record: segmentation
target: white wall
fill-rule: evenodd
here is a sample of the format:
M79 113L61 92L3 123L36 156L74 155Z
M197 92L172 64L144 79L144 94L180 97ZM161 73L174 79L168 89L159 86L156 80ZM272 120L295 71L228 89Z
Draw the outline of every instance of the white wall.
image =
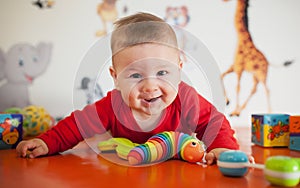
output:
M6 52L13 44L24 41L35 44L41 41L53 42L53 53L51 63L45 73L34 81L30 88L31 101L35 104L43 106L54 116L65 116L73 110L72 100L74 87L79 87L78 83L74 83L76 73L81 61L88 50L98 39L95 35L96 31L102 28L100 18L97 14L96 8L100 0L78 0L66 1L56 0L53 9L39 9L31 4L33 0L0 0L0 34L0 47ZM299 114L300 98L300 90L297 83L300 79L300 55L299 51L300 47L300 11L300 0L250 0L249 13L249 28L256 46L265 54L271 64L280 64L287 60L296 60L290 68L276 68L270 67L268 77L268 84L271 94L271 100L273 112ZM166 0L162 1L154 0L122 0L117 2L120 10L125 4L128 8L128 14L140 11L152 12L163 17L167 6L180 6L184 4L188 7L191 19L186 29L206 45L217 62L222 73L232 64L237 40L233 21L236 1L224 2L220 0L209 1L201 0ZM266 100L263 88L259 85L257 92L239 118L228 118L234 126L246 126L250 124L250 113L267 112ZM235 92L236 76L232 74L225 78L225 85L232 102L225 110L226 114L230 113L235 105ZM242 78L242 85L241 100L245 99L252 85L251 75L245 73ZM109 85L112 81L107 79L103 85Z

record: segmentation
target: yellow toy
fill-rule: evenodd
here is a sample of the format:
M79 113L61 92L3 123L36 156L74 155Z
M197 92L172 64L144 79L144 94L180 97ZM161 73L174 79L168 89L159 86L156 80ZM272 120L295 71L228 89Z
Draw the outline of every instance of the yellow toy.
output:
M26 107L22 109L18 108L10 108L4 111L7 113L18 113L23 115L23 123L24 135L31 136L36 136L49 130L52 125L54 124L54 120L46 110L42 107L32 105Z
M131 149L132 149L139 144L137 144L132 142L128 139L124 138L112 138L106 141L103 141L98 144L98 148L101 152L116 151L118 156L123 159L126 160L127 160L127 157Z

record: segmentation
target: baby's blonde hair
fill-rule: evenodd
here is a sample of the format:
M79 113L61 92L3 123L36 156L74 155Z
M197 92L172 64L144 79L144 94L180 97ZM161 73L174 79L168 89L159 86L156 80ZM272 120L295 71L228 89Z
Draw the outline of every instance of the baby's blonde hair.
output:
M133 15L122 18L118 20L114 23L115 27L111 37L111 46L112 54L114 55L118 52L127 47L133 46L138 44L149 43L156 43L166 45L174 48L178 48L177 40L176 35L172 27L168 24L162 19L154 15L147 13L138 13Z

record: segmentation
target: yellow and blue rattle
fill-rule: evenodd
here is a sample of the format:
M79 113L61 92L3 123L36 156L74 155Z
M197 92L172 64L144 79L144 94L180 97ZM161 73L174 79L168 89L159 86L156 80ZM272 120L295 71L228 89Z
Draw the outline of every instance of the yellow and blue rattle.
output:
M273 156L266 159L265 165L261 164L254 164L249 162L248 157L244 152L240 151L236 151L232 150L233 151L226 151L220 154L219 158L217 162L217 166L223 175L228 176L238 177L243 176L247 173L249 167L263 170L265 178L272 184L277 185L291 187L295 186L299 184L300 178L300 158L294 158L286 156Z

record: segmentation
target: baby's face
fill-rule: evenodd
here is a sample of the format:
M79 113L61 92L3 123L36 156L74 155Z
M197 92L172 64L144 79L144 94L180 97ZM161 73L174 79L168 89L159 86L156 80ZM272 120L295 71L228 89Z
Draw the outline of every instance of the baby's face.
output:
M114 67L111 67L110 71L115 83L116 88L121 92L122 97L125 102L131 109L135 116L142 118L148 118L152 115L158 115L162 113L165 108L173 102L177 95L178 88L181 78L181 69L182 65L179 58L179 51L163 45L147 43L126 48L120 52L113 56Z

